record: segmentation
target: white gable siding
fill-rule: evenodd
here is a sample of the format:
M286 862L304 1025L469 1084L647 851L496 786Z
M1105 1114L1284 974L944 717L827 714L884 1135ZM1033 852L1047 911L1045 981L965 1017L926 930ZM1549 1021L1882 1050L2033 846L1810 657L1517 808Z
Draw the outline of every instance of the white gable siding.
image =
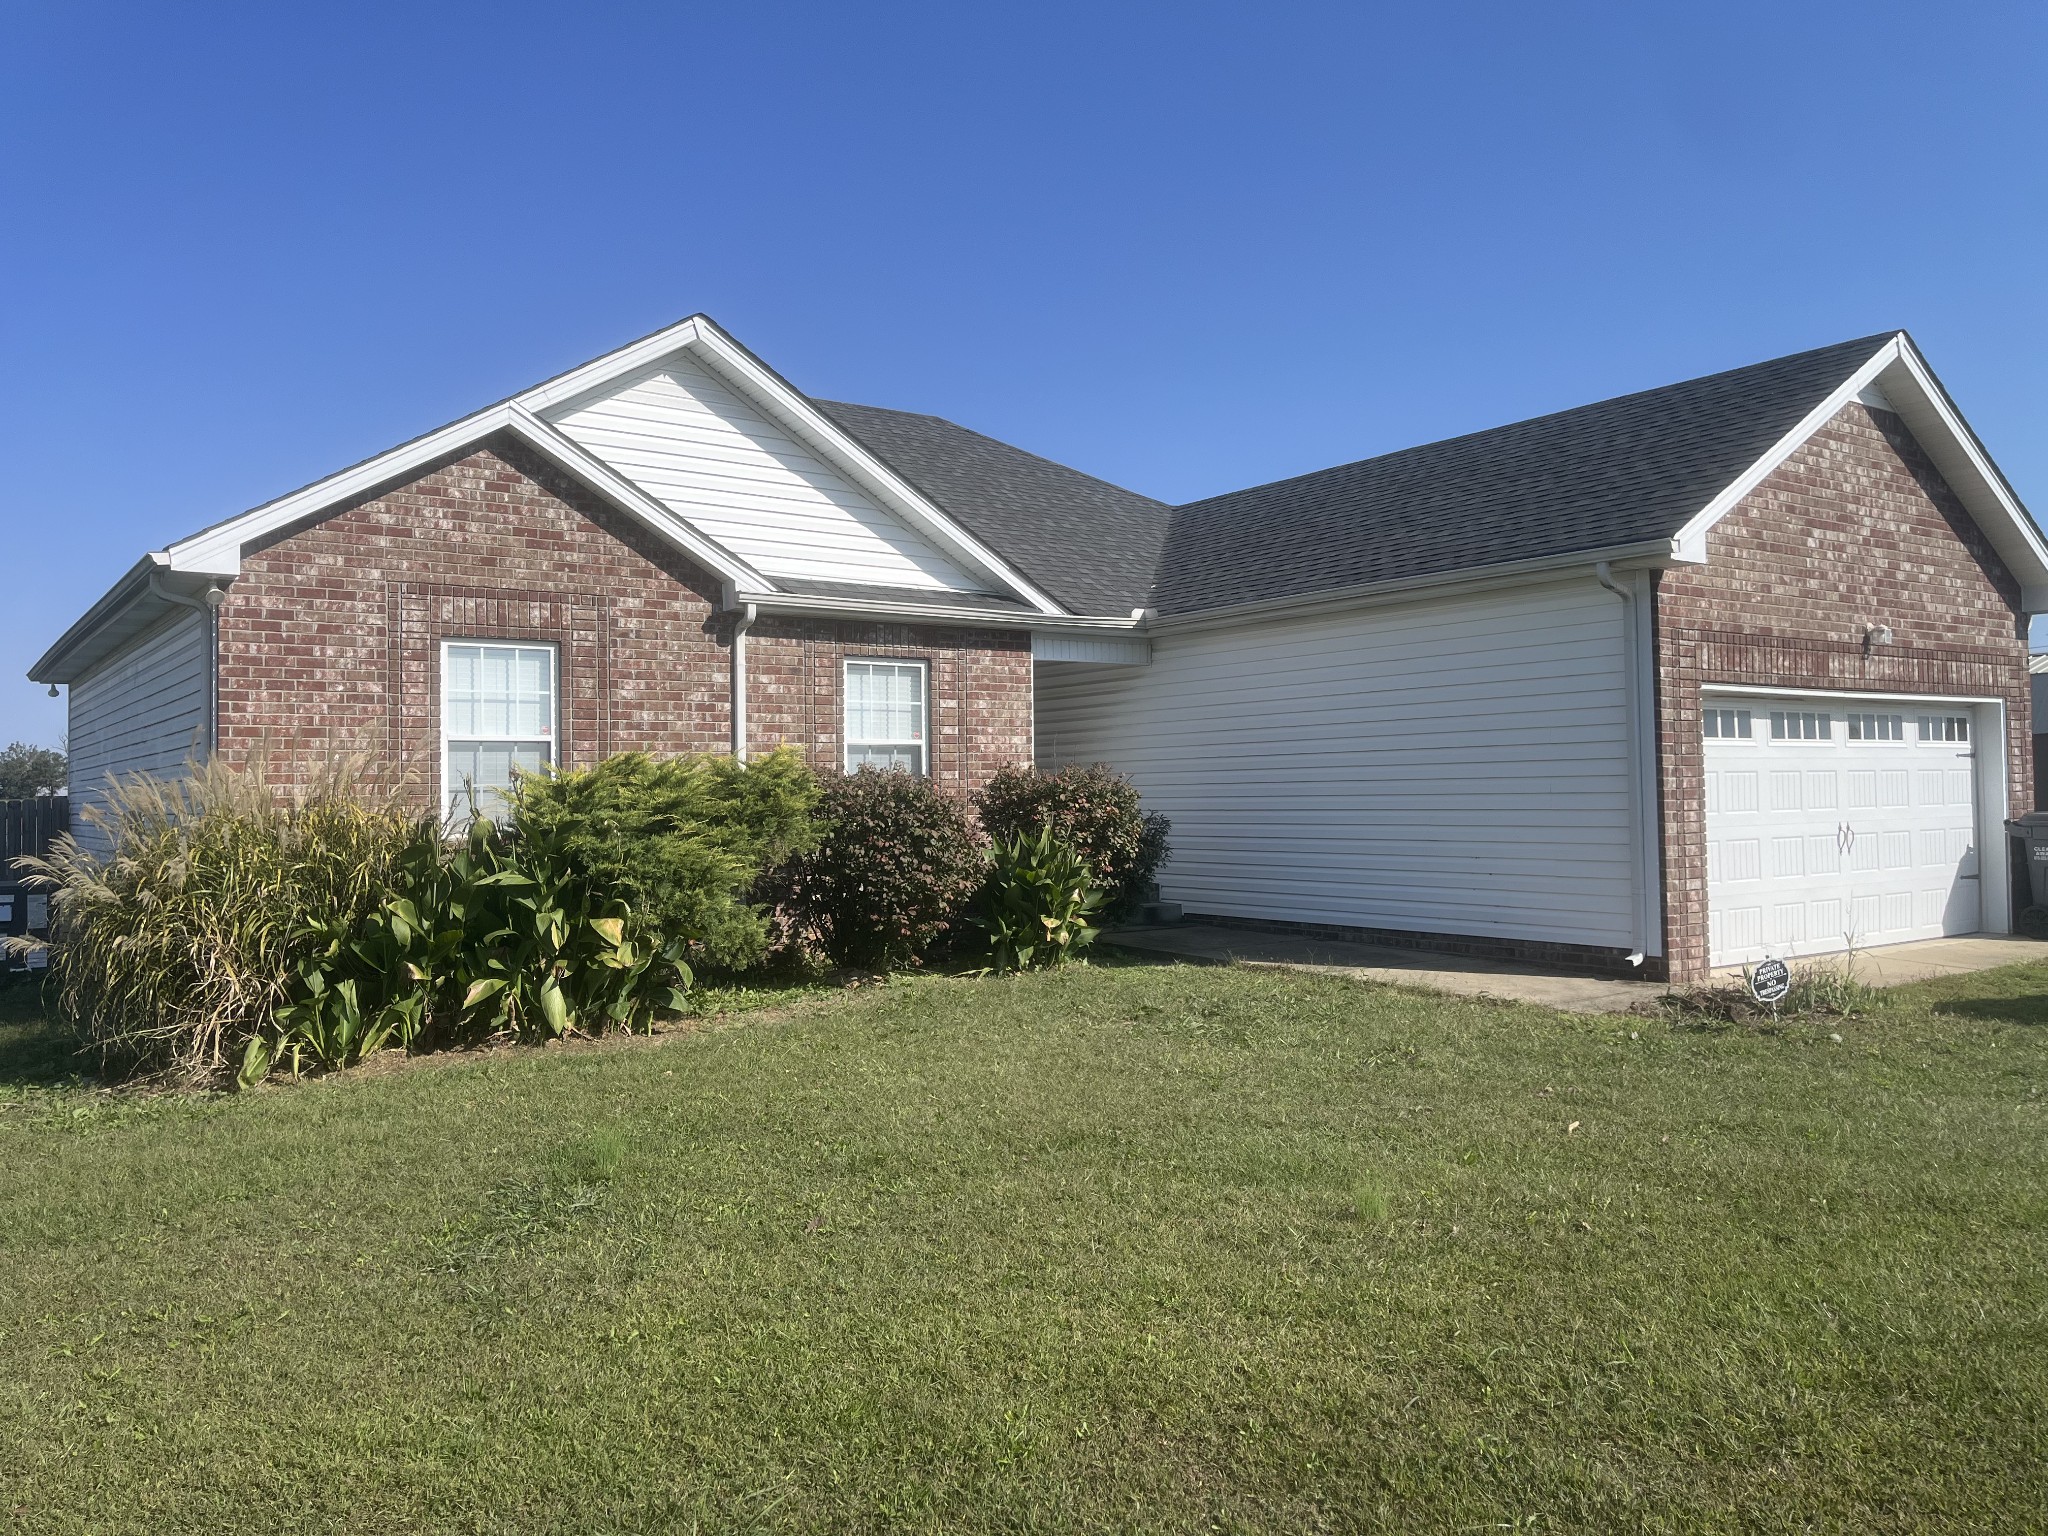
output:
M1171 817L1173 857L1161 877L1162 895L1192 913L1632 948L1626 681L1621 603L1588 580L1490 595L1154 638L1150 667L1041 664L1037 669L1037 745L1043 766L1106 761L1131 775L1151 807Z
M89 845L95 837L82 812L103 802L108 775L144 772L170 776L182 770L188 757L203 746L207 656L204 615L181 608L177 616L71 686L68 701L69 788L73 831Z
M714 540L768 576L934 590L978 590L979 584L923 535L877 504L699 364L679 353L549 417L566 435Z

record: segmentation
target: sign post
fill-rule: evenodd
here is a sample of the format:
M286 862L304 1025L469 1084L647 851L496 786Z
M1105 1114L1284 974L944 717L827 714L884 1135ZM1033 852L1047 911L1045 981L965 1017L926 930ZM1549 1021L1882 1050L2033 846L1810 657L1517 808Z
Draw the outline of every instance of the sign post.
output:
M1788 966L1781 959L1771 958L1762 961L1747 973L1748 986L1752 996L1758 1003L1768 1006L1774 1011L1789 993L1791 980Z

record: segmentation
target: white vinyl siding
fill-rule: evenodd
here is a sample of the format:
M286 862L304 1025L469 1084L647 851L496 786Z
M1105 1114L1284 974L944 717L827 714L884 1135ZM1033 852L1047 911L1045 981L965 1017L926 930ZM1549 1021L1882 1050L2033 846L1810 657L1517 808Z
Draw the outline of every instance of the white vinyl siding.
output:
M90 847L99 841L82 814L87 807L103 805L108 777L145 772L164 777L181 775L189 759L205 747L208 654L205 617L195 610L179 609L174 617L70 686L68 704L69 789L73 830Z
M442 652L444 807L449 818L465 823L472 809L489 818L502 812L516 772L536 772L554 761L557 711L556 654L551 645L444 641Z
M928 772L927 671L923 662L848 660L845 664L845 769L849 774L865 766L922 775Z
M769 576L932 590L976 591L981 586L923 535L879 505L696 361L678 354L550 417L573 440L719 544Z
M1171 817L1173 856L1161 877L1162 895L1193 913L1623 947L1633 944L1624 606L1590 579L1424 603L1186 633L1154 632L1149 667L1042 664L1036 669L1037 745L1042 766L1105 761L1132 776L1149 807Z

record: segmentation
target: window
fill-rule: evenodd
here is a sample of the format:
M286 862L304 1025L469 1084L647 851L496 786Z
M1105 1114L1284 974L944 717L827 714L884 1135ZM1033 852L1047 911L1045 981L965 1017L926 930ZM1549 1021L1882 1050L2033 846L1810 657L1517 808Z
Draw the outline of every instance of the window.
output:
M845 665L845 769L849 774L865 766L903 771L921 775L927 773L926 666L921 662L848 660Z
M1710 738L1732 738L1749 739L1752 733L1752 715L1750 711L1709 707L1703 713L1704 735Z
M551 645L444 642L442 673L444 766L444 803L451 818L468 820L473 798L476 811L487 816L501 813L516 770L535 771L553 763L556 716L556 652Z
M1823 713L1773 711L1771 715L1771 738L1775 740L1814 740L1831 739L1831 717Z
M1847 716L1849 740L1904 741L1903 715L1857 714Z
M1918 721L1918 736L1921 741L1967 742L1969 738L1969 722L1966 716L1919 716Z

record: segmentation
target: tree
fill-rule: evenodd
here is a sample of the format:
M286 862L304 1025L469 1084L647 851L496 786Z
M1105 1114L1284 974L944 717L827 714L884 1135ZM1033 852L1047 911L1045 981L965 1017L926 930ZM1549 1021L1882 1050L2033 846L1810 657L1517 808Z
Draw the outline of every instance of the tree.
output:
M64 791L67 784L67 759L62 751L17 741L0 751L0 800L25 799Z

